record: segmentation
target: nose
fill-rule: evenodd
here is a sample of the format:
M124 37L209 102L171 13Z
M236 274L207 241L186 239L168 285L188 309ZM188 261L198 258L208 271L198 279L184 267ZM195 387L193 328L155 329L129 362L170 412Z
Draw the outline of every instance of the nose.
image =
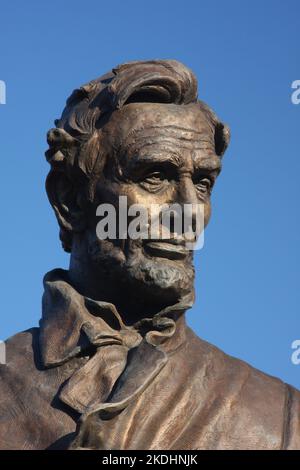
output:
M180 177L178 191L178 197L179 201L178 202L182 204L197 204L198 202L197 192L192 179L191 175L188 173L183 173Z
M178 179L177 192L175 201L173 200L181 209L177 211L170 211L170 219L169 221L171 233L182 234L186 239L190 239L195 242L199 234L199 230L203 223L202 218L203 211L201 211L196 189L192 180L191 173L187 172L182 172Z
M183 173L180 178L179 182L178 193L178 202L183 206L184 218L183 222L187 222L183 228L184 232L191 232L195 233L197 229L197 217L199 217L199 202L196 189L190 174L188 173Z

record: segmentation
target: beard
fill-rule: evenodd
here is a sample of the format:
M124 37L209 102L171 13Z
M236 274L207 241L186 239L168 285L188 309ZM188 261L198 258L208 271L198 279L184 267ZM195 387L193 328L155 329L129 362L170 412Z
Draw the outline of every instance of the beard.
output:
M193 292L194 276L193 257L191 252L182 260L174 260L150 255L144 251L144 240L100 240L94 236L88 236L88 254L94 275L99 277L99 283L104 279L109 286L112 282L121 298L111 300L115 303L122 302L122 298L131 299L132 304L147 311L151 315L160 309L177 302L184 296Z

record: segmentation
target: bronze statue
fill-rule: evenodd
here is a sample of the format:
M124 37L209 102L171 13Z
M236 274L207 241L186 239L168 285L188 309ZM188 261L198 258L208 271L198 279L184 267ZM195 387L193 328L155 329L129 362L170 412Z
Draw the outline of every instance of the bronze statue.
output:
M63 248L71 253L69 271L57 269L45 275L41 326L18 334L7 341L7 364L0 367L0 448L6 449L300 449L300 393L292 387L253 368L240 360L231 357L196 336L185 322L185 312L193 303L193 253L176 234L169 240L107 238L100 240L96 233L98 205L106 203L118 207L120 196L126 196L128 204L203 204L205 225L210 218L210 194L221 167L221 160L229 141L229 130L207 105L197 99L197 83L192 71L173 59L126 63L73 92L55 128L49 131L46 156L51 167L46 184L47 193L59 224Z

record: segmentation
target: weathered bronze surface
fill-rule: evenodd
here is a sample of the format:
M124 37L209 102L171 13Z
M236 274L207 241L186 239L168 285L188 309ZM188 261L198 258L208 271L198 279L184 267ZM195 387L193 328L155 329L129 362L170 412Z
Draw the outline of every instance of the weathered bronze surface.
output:
M57 269L45 275L41 326L18 334L7 341L7 364L0 366L0 449L300 449L300 393L292 387L228 355L197 337L185 323L185 311L193 304L194 292L193 253L174 243L173 248L163 242L152 245L146 240L99 240L96 234L96 209L100 203L112 203L117 209L120 195L127 196L129 204L197 203L205 204L205 225L210 218L210 193L221 168L221 160L229 141L229 130L203 102L197 100L197 82L192 72L177 61L149 61L124 64L73 92L60 119L48 134L49 150L45 153L51 167L45 186L60 227L60 236L64 249L71 253L69 271Z

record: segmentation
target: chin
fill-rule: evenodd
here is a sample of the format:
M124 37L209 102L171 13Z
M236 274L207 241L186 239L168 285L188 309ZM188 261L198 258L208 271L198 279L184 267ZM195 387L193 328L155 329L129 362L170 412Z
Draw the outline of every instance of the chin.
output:
M145 297L149 297L152 301L155 299L159 302L163 301L166 305L177 301L183 296L190 292L193 288L194 278L194 270L192 266L181 265L183 263L166 262L166 260L145 259L140 261L139 265L131 265L127 266L127 271L128 279L133 287L140 290Z
M192 262L192 255L190 255L183 260L173 260L154 256L150 256L143 251L143 246L140 244L130 248L127 254L126 261L123 267L123 275L131 288L137 291L141 291L141 298L148 298L152 302L168 304L178 301L183 296L191 292L194 282L194 268Z
M194 278L194 269L191 254L183 260L173 260L154 256L150 256L144 252L143 245L138 241L131 241L123 247L117 246L112 241L94 239L89 245L89 255L94 266L94 270L99 273L100 277L104 275L109 278L111 278L111 282L116 282L130 295L135 297L138 292L139 299L145 302L161 304L161 303L166 305L177 302L181 297L189 293L193 290Z

